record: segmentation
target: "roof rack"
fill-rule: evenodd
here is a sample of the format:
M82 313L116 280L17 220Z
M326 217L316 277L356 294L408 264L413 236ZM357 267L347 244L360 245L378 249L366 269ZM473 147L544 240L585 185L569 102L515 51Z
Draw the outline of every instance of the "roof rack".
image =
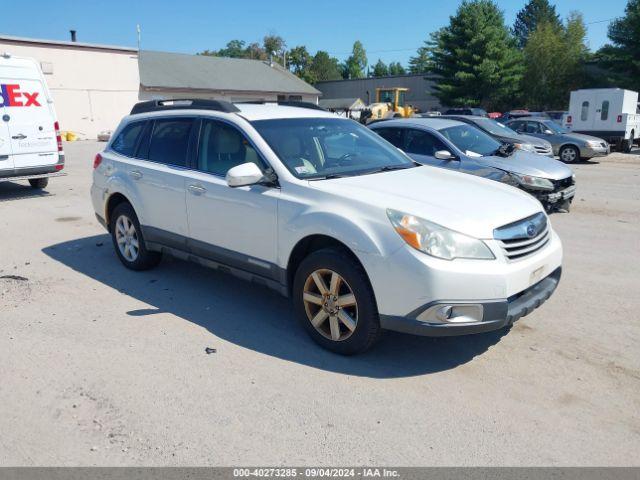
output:
M219 111L229 113L238 112L239 110L236 106L229 102L217 100L199 99L167 99L163 100L154 100L136 103L129 114L134 114L157 111L189 109L198 109Z
M251 101L235 102L237 104L276 104L280 106L286 106L300 108L315 109L313 110L328 111L317 104L311 102L297 101L280 101L258 100L249 100Z

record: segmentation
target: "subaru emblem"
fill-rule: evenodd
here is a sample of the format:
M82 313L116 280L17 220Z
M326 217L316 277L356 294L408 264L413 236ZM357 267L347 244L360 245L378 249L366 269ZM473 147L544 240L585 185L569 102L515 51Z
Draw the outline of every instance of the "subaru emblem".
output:
M534 224L532 223L528 225L526 230L527 234L530 238L535 236L537 230Z

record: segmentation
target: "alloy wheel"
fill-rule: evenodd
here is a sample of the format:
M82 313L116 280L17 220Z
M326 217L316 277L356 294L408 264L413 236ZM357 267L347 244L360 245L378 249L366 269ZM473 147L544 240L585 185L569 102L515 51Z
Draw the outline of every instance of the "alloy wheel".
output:
M115 231L117 244L120 252L125 259L130 262L134 262L138 258L139 252L139 241L137 232L134 224L128 216L122 215L117 218Z
M337 272L327 269L320 269L310 273L305 282L303 292L303 301L306 314L309 321L318 332L326 338L335 341L345 340L351 336L356 328L358 320L358 308L355 296L350 286Z
M570 163L576 160L577 156L577 153L575 149L571 148L566 148L562 151L561 158L562 160L566 162Z

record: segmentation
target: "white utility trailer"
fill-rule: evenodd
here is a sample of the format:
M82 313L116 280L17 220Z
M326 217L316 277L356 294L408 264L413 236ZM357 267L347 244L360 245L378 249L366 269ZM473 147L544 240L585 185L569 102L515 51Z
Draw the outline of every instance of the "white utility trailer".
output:
M640 142L640 108L638 104L638 92L616 88L603 88L601 89L582 89L571 92L569 112L565 120L565 126L574 132L587 134L605 139L619 150L630 151L634 142Z

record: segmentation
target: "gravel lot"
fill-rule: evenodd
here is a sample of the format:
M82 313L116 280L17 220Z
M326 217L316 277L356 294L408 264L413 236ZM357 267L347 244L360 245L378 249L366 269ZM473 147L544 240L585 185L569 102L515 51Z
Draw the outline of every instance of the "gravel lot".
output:
M0 465L475 465L639 465L640 428L640 151L575 166L579 191L571 213L551 216L565 246L564 276L556 294L541 309L519 321L511 331L466 337L430 339L388 333L374 351L356 358L341 358L317 348L295 322L288 301L267 290L191 264L166 259L155 271L131 273L119 264L108 237L95 220L89 199L92 158L104 144L79 142L65 145L69 175L52 180L46 194L33 191L25 184L0 183ZM205 347L215 348L217 353L205 354Z

